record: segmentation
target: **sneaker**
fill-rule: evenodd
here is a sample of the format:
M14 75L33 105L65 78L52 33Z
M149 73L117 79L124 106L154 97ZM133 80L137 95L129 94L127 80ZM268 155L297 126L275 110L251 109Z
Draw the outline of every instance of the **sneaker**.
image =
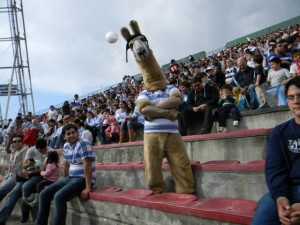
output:
M219 127L219 132L227 132L227 128L225 127Z
M233 126L237 126L236 127L239 125L239 121L235 120L234 122L233 120Z
M267 104L269 103L265 103L265 104L259 107L259 108L263 109L261 108L269 108L271 107Z
M31 206L31 201L30 203L29 199L27 199L24 195L22 198L23 204L24 202L27 206Z
M38 206L39 202L32 202L28 204L33 208L37 206Z

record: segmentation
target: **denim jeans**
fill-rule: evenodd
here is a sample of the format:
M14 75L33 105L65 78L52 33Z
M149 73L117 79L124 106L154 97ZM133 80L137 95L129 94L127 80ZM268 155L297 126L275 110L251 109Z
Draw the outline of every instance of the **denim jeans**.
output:
M67 177L57 181L44 189L40 194L39 201L39 207L37 221L37 225L47 225L49 216L51 203L52 199L54 199L54 225L66 225L67 206L67 202L74 198L74 197L78 196L85 187L85 177Z
M272 199L270 193L267 193L259 200L257 208L254 216L252 220L251 225L281 225L281 223L279 220L277 206L276 201ZM290 193L289 191L290 195L289 199L291 203L289 204L292 204L296 202L299 202L300 198L300 185L299 187L291 188Z
M0 203L4 197L13 189L16 184L16 181L14 177L11 176L7 178L2 181L0 185Z
M5 222L9 217L19 199L23 196L21 195L28 197L31 193L36 191L31 191L36 189L36 185L43 179L39 176L35 176L26 181L21 181L16 183L15 187L10 191L4 204L0 210L0 222L5 223ZM22 218L28 218L29 216L30 211L30 207L23 203L21 205Z
M247 90L248 95L249 93L250 99L250 105L251 109L255 109L259 107L259 103L255 90L255 86L254 84L250 84Z
M145 126L144 125L144 124L137 121L128 121L127 124L128 129L132 129L137 130Z

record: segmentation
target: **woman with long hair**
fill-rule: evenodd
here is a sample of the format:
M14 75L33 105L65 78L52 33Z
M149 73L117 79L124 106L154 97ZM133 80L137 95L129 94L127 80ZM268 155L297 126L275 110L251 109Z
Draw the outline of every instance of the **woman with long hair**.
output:
M138 111L136 106L135 105L134 101L130 100L128 100L127 103L129 114L125 119L126 121L128 132L129 142L133 142L134 140L134 132L139 129L143 127L144 127L144 118Z
M127 105L126 101L120 101L119 105L119 109L116 111L115 116L116 120L117 120L121 127L120 134L120 143L126 142L125 141L125 136L127 128L127 124L125 119L129 114Z

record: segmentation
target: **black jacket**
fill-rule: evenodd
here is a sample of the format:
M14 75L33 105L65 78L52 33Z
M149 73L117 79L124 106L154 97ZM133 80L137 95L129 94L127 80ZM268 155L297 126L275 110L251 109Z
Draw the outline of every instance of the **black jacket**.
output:
M193 107L197 107L203 104L207 104L209 106L213 106L217 107L218 105L219 96L218 89L215 85L210 84L206 84L204 88L203 89L199 91L191 90L188 97L187 106L188 109L192 109Z
M246 86L249 86L250 84L254 84L254 68L250 67L247 66L247 69L244 71L238 71L235 77L240 87L243 88ZM236 84L235 86L237 86Z

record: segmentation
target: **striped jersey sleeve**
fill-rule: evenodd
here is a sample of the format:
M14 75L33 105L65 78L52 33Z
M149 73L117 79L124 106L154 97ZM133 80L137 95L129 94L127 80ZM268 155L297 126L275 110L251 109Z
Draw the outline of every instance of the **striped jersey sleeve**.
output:
M83 160L87 158L90 158L92 162L92 182L95 183L96 179L95 158L94 152L93 151L91 142L88 141L80 138L74 145L70 145L69 143L65 143L63 152L64 160L69 162L70 163L69 176L79 176L84 177L84 169Z

